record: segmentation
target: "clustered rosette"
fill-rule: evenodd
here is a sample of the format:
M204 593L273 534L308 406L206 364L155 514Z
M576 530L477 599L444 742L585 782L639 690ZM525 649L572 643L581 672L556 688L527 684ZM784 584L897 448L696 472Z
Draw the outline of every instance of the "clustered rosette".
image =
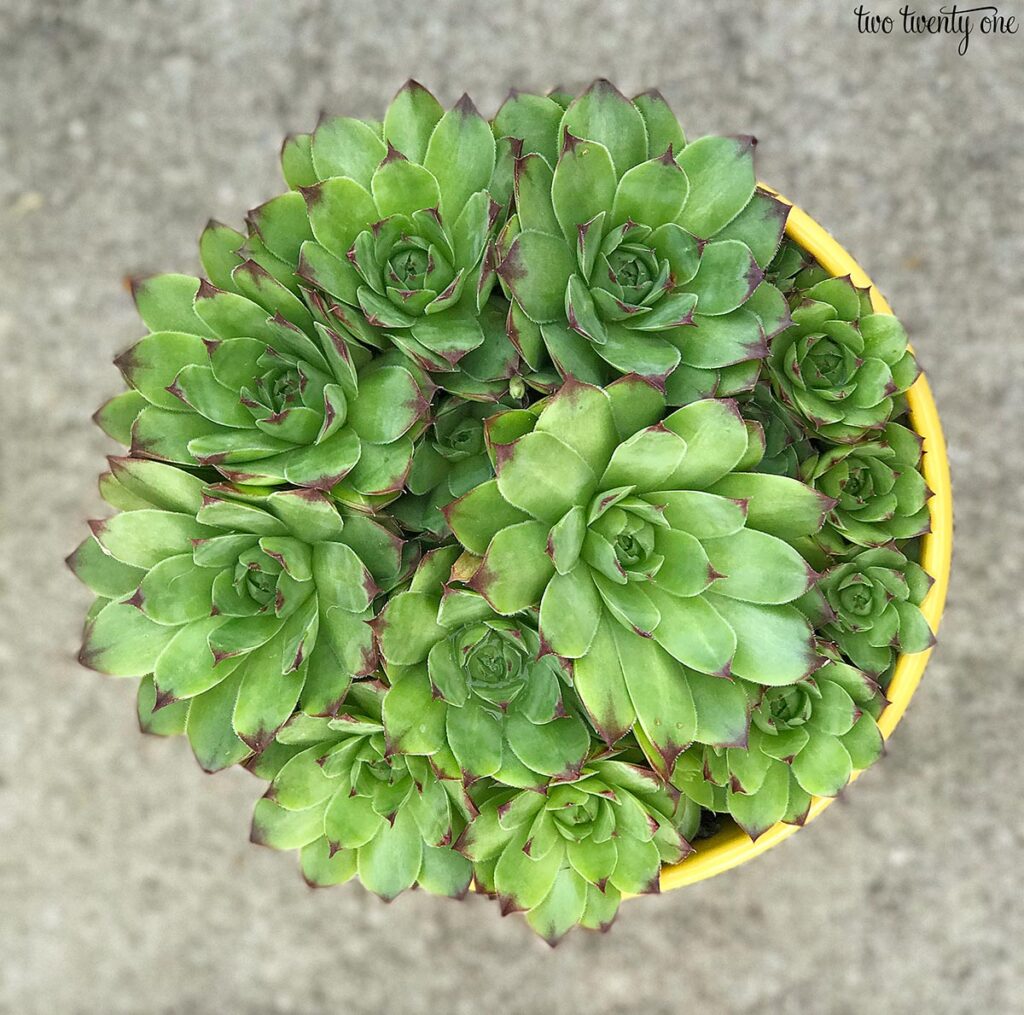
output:
M279 849L299 849L304 877L314 887L342 883L357 874L366 888L388 901L415 884L437 894L459 896L467 891L473 873L469 861L449 847L452 840L471 818L474 809L460 780L457 766L390 751L381 715L383 688L371 681L355 685L342 715L313 715L298 711L279 731L277 741L286 754L254 814L252 840Z
M828 278L799 293L800 301L792 310L792 325L773 343L768 363L769 376L780 401L802 418L811 430L832 443L855 443L871 432L881 430L895 412L894 398L907 390L920 373L908 345L905 331L895 316L873 312L867 292L857 289L849 278Z
M545 795L495 786L482 801L478 817L467 826L460 839L460 848L473 862L477 881L485 890L497 895L505 911L523 909L531 926L549 941L557 940L569 925L579 924L594 929L605 929L614 917L623 892L639 894L656 890L661 864L678 862L693 850L684 835L695 834L700 810L647 770L618 757L592 760L573 782L554 785Z
M877 683L868 675L842 660L834 649L825 649L826 661L814 674L802 681L774 687L748 688L751 721L746 744L743 748L694 745L676 762L672 783L694 802L713 811L726 811L754 839L778 821L802 823L809 809L812 795L834 796L847 784L854 770L866 768L881 756L883 741L876 722L886 701Z
M790 323L788 308L780 290L765 279L764 270L781 244L787 206L755 185L752 138L705 137L689 144L662 96L650 91L629 102L608 82L598 82L564 109L552 96L512 95L496 114L495 130L515 137L514 212L499 239L498 276L511 298L510 333L525 360L536 366L547 356L563 375L598 384L627 373L651 379L665 390L669 404L681 405L703 395L731 393L755 380L769 340Z
M240 764L270 784L253 817L253 841L299 852L310 885L353 879L387 900L412 887L453 897L476 886L553 943L574 925L607 928L624 894L657 891L661 867L684 859L714 814L728 814L754 838L778 821L803 822L814 795L833 796L882 752L878 720L898 654L925 650L933 639L920 608L930 581L915 559L929 516L919 441L902 417L917 368L900 325L848 279L832 278L783 236L788 207L755 181L752 138L707 137L689 143L665 101L653 91L629 100L602 80L579 96L512 94L489 124L465 96L448 112L418 83L406 84L379 122L337 117L286 141L281 158L288 191L250 212L244 233L212 221L199 240L204 276L162 275L137 281L132 292L149 332L116 361L129 387L97 412L98 425L129 450L111 460L99 489L116 514L96 523L68 563L97 596L87 620L81 661L107 675L139 677L138 717L145 732L185 735L207 771Z

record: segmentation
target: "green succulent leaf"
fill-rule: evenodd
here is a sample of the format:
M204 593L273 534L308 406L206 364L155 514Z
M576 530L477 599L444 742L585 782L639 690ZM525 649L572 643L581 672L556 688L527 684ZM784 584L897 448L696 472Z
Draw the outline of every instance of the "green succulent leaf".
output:
M160 709L156 709L156 689L151 675L145 677L140 681L137 696L137 714L140 730L144 733L159 736L182 735L185 731L187 718L191 703L183 701L164 706Z
M655 588L649 593L660 614L660 620L653 632L653 637L669 654L682 663L703 673L722 674L727 672L737 648L737 635L734 629L703 596L682 597L670 594Z
M589 651L574 662L574 685L596 731L609 744L616 742L629 730L636 718L636 712L631 699L616 638L617 622L604 614L598 625Z
M731 787L726 791L729 812L744 831L754 840L786 816L789 803L789 771L785 765L777 762L768 768L759 790L750 793L736 792Z
M575 269L575 262L571 250L561 238L535 230L526 230L517 235L498 269L499 277L504 281L529 320L541 324L560 320L564 311L565 293L568 282Z
M678 220L680 224L695 236L709 239L730 223L747 205L755 191L755 176L752 156L754 141L750 138L705 137L689 144L676 159L690 181L690 197Z
M430 138L438 122L443 115L443 108L430 92L417 82L410 79L399 91L387 110L383 122L384 137L411 162L421 163L426 153Z
M834 796L848 783L852 770L852 762L849 753L837 737L821 732L812 735L808 743L792 761L792 771L801 787L810 794L820 796Z
M540 520L553 525L593 488L596 480L593 470L571 447L550 433L537 430L518 439L500 459L497 468L497 487L506 502Z
M830 505L830 500L799 482L788 477L751 473L733 473L717 481L708 491L720 496L746 502L747 519L746 524L750 527L783 539L792 540L819 532Z
M532 520L511 525L497 533L491 540L479 568L470 583L471 587L482 594L498 613L512 614L537 603L554 572L554 568L546 552L548 530L544 523Z
M298 849L314 842L323 834L324 820L324 808L320 805L299 811L287 811L265 797L259 801L255 807L250 838L253 842L276 849Z
M555 215L567 243L574 247L577 241L579 227L612 208L617 186L615 168L608 148L593 139L585 140L571 134L565 138L561 154L555 167L551 187L551 197Z
M652 157L662 154L670 148L677 153L685 147L686 141L683 130L664 97L655 89L651 89L633 98L633 103L640 112L647 128L648 146L648 154Z
M648 154L648 139L644 119L639 109L627 99L609 82L603 79L595 82L587 91L568 106L561 122L560 134L563 138L567 133L601 144L610 154L619 178L632 167L644 161Z
M714 582L714 591L720 595L742 600L748 603L780 604L791 602L808 590L815 576L799 553L780 539L752 529L745 529L732 535L703 541L702 545L714 570L723 576Z
M719 240L734 239L742 241L752 252L758 265L763 269L770 264L781 244L790 206L768 193L758 189L742 211L714 235Z
M190 699L185 731L197 761L204 770L211 773L225 769L249 757L252 752L250 745L242 741L232 728L231 720L243 677L242 671L236 670L220 682L204 692Z
M602 614L602 601L588 569L580 564L564 574L555 574L547 585L540 603L540 627L547 644L560 655L567 658L578 659L586 655L592 646Z
M582 920L586 909L587 895L587 886L585 881L575 875L572 870L562 869L558 873L550 891L542 902L529 911L526 922L550 945L555 945L565 934Z
M313 135L311 146L312 163L320 180L332 178L348 178L367 188L374 171L386 154L386 148L379 134L360 120L347 117L337 117L322 122Z
M203 321L198 318L193 308L193 303L200 286L200 280L193 276L178 274L162 274L132 281L132 295L141 318L151 332L180 332L207 337L210 333Z
M522 140L524 154L537 153L551 166L555 164L558 154L559 143L558 130L564 111L563 107L548 97L523 93L512 93L500 107L493 121L494 133L499 137L506 136Z
M811 627L798 610L791 606L761 605L710 593L706 598L734 631L737 639L737 649L731 667L733 673L746 679L769 686L792 683L803 678L815 669L820 661L813 648Z
M441 195L440 210L443 220L453 224L472 194L486 189L493 173L495 157L495 142L490 128L466 95L457 105L441 117L430 137L423 162L424 166L437 180Z
M344 261L358 234L378 218L377 209L367 188L351 178L343 176L334 176L302 192L306 201L311 229L318 242L337 258Z
M397 815L393 824L383 821L374 838L359 850L358 873L364 887L386 900L392 899L415 883L423 864L423 843L411 814L403 809Z
M157 660L164 649L175 636L176 631L152 621L136 607L125 602L115 600L108 603L87 623L79 659L83 665L112 676L141 676L152 672Z
M283 178L290 188L297 189L314 184L318 179L312 162L311 151L312 134L294 134L288 136L284 141L281 152L281 165Z

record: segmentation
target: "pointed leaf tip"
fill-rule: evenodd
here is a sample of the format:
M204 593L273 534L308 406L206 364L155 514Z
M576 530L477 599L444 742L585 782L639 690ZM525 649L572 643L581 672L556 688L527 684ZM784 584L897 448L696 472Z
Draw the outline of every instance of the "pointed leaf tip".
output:
M606 78L601 77L595 79L586 90L584 94L588 94L592 92L607 92L620 99L624 102L630 102L623 93L618 89L616 85Z
M405 82L399 89L396 96L408 91L411 92L418 91L427 93L428 95L431 94L428 89L417 80L410 77Z
M196 300L213 298L223 292L205 278L201 278L200 283L195 296ZM252 262L244 262L248 264Z
M132 369L136 360L135 347L132 346L118 354L113 359L113 364L124 374ZM102 412L103 406L97 411L97 415Z
M156 712L174 703L178 700L171 692L161 692L157 687L155 701L152 711Z
M126 281L133 300L137 303L139 296L139 291L146 282L155 277L154 274L144 274L142 275L128 276Z
M511 896L507 896L497 895L501 916L504 917L516 912L521 911L521 907L517 905Z
M322 194L322 183L317 183L310 186L300 186L296 188L306 202L308 208L311 209L321 200Z
M561 145L560 156L574 152L582 138L572 134L570 130L566 127L563 132L562 147Z
M125 605L132 606L142 611L144 606L145 598L143 594L141 586L132 594L132 596L125 600Z
M465 117L469 117L474 116L478 117L481 115L472 99L468 93L463 93L454 107L454 109Z

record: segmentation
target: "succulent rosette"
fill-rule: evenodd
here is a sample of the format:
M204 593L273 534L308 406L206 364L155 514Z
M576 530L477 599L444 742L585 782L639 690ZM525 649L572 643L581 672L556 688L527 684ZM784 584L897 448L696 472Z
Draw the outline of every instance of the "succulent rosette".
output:
M767 340L788 324L788 312L780 291L763 281L764 269L779 247L788 208L769 194L756 189L750 138L706 137L687 145L682 129L660 95L648 92L630 102L606 81L599 81L564 109L550 97L513 94L495 116L495 131L519 142L520 157L515 162L515 216L503 232L498 274L513 300L509 331L527 362L536 362L542 345L561 373L595 383L633 372L666 387L673 405L717 392L720 368L758 360L767 355ZM746 376L756 379L756 362Z
M808 423L815 434L829 441L851 443L882 429L895 413L894 396L906 391L918 377L919 367L908 348L905 330L894 315L872 312L866 291L858 289L849 278L828 278L794 294L793 324L773 341L768 362L769 374L779 399Z
M845 541L861 546L881 546L897 540L917 537L929 531L930 524L927 503L930 493L920 471L921 441L913 432L896 423L888 423L881 432L879 440L833 447L806 461L802 469L804 480L836 501L820 539L841 553Z
M493 476L493 467L485 444L484 421L502 408L491 403L472 401L450 396L438 404L431 420L431 427L418 443L406 485L409 494L392 506L392 511L407 528L439 537L447 533L448 527L441 510L455 499Z
M737 401L744 419L757 423L764 440L764 450L761 460L751 468L755 471L802 479L800 465L805 459L813 455L813 447L806 432L791 412L774 398L768 385L762 381L745 397Z
M211 466L233 482L258 485L281 484L328 489L340 483L355 497L398 495L411 466L413 439L427 414L434 387L424 372L396 352L371 358L370 351L320 324L301 301L252 261L234 268L230 278L243 293L223 290L193 276L165 275L142 280L134 288L137 304L151 332L116 360L131 389L107 403L97 416L106 432L131 444L132 454L189 466Z
M433 756L440 752L452 754L466 782L490 776L498 783L516 787L539 787L552 778L569 781L577 777L591 744L589 730L572 698L561 659L552 655L542 655L535 616L501 616L476 592L445 585L462 548L448 546L425 555L408 589L393 596L374 623L379 646L391 687L383 705L390 746L396 751Z
M287 181L295 190L254 212L254 225L263 234L265 220L286 221L279 253L301 279L335 301L331 311L365 343L393 342L427 369L447 371L486 339L480 316L494 282L492 259L485 256L508 201L495 139L488 124L466 95L448 112L421 86L411 80L397 95L378 125L343 116L323 121L312 134L291 138L282 159Z
M823 599L830 613L822 630L824 635L834 641L853 663L877 679L884 681L890 676L896 653L917 653L930 648L935 642L934 635L919 608L933 582L923 568L896 549L880 547L863 549L832 567L823 575L816 591Z
M623 895L657 891L662 866L682 860L723 814L755 839L778 821L802 823L815 797L832 796L882 752L879 719L896 658L933 644L921 607L931 581L918 563L930 515L920 439L908 428L906 391L918 373L903 327L846 278L835 278L784 233L789 206L755 182L752 138L706 137L691 142L657 91L627 99L604 80L579 95L512 93L489 123L466 96L449 110L411 80L377 121L336 116L286 140L280 159L288 191L249 211L243 232L211 220L198 242L203 275L161 274L134 281L133 297L148 332L116 361L129 388L101 407L95 421L128 449L99 481L114 516L97 522L68 564L96 596L87 616L81 662L107 675L138 677L137 713L143 732L185 736L208 772L239 764L270 785L253 818L253 841L298 853L311 886L357 880L386 900L414 887L456 898L474 884L553 943L574 925L607 928Z
M539 607L540 635L547 650L575 661L575 687L601 737L613 744L637 722L668 763L693 739L718 738L732 716L731 736L741 736L746 720L746 697L731 676L773 685L799 681L819 664L809 625L793 604L817 577L787 540L818 531L831 501L793 479L737 471L748 454L749 433L732 401L705 399L666 415L663 395L639 378L625 378L603 389L570 380L536 411L511 411L490 419L488 433L495 450L497 475L454 502L445 512L456 537L472 556L464 568L469 584L501 615ZM698 715L713 702L720 722L702 729Z
M408 558L404 542L393 530L363 514L344 514L318 491L296 490L244 494L236 488L206 486L200 478L160 462L115 458L103 492L121 511L111 518L92 523L93 534L68 559L73 571L101 598L86 628L81 662L111 676L151 676L143 686L142 720L177 702L178 717L202 766L212 771L242 761L263 749L297 706L315 713L337 710L353 678L372 674L378 660L369 622L374 598L402 578Z
M727 812L754 840L778 821L803 824L813 796L835 796L848 782L853 772L873 764L880 756L884 745L876 721L886 702L876 682L829 650L825 665L803 680L786 686L757 688L748 685L752 710L748 744L723 748L693 746L679 758L672 778L673 784L696 803L708 809Z
M591 760L575 782L552 785L545 793L499 789L486 799L456 845L473 862L477 883L486 891L499 897L504 911L525 910L528 923L552 945L577 923L593 929L606 929L613 920L623 893L657 893L660 866L680 860L692 850L685 836L695 833L699 813L645 769L617 759Z
M812 257L797 244L787 238L783 240L766 270L766 279L782 291L790 302L798 290L806 290L814 285L831 277Z
M298 712L279 733L278 741L296 752L280 767L253 813L252 841L281 850L299 849L302 874L313 887L339 884L358 876L364 887L388 901L415 885L435 894L460 898L468 890L473 871L469 862L449 846L474 811L460 784L420 757L388 752L380 710L381 691L365 684L353 694L352 710L334 717L317 717Z

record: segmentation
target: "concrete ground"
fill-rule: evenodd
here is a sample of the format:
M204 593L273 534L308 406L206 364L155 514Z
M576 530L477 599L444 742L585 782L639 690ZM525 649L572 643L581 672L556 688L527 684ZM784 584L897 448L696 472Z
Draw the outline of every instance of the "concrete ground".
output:
M149 0L0 0L0 330L2 498L0 700L0 1011L7 1013L211 1013L730 1012L899 1013L1024 1011L1020 793L1022 561L1024 238L1024 36L973 37L963 58L951 38L859 37L848 5L816 2L473 2ZM815 825L745 868L686 890L626 905L610 935L576 934L551 953L522 924L478 898L459 905L410 894L388 907L353 886L311 894L288 857L249 845L246 832L258 784L242 771L203 776L183 742L141 738L134 729L132 683L101 679L73 661L87 596L60 564L101 506L93 481L111 447L87 417L120 383L109 359L142 333L121 279L137 272L196 269L195 239L210 214L237 223L245 210L279 191L275 151L284 132L312 127L320 109L375 115L410 74L452 103L465 88L490 112L509 87L581 86L601 74L632 91L659 85L694 135L713 131L757 134L761 175L829 226L881 283L911 332L939 400L955 474L958 545L950 603L933 663L888 756ZM1002 13L1022 16L1020 0L1006 0ZM878 0L879 13L896 13L896 0Z

